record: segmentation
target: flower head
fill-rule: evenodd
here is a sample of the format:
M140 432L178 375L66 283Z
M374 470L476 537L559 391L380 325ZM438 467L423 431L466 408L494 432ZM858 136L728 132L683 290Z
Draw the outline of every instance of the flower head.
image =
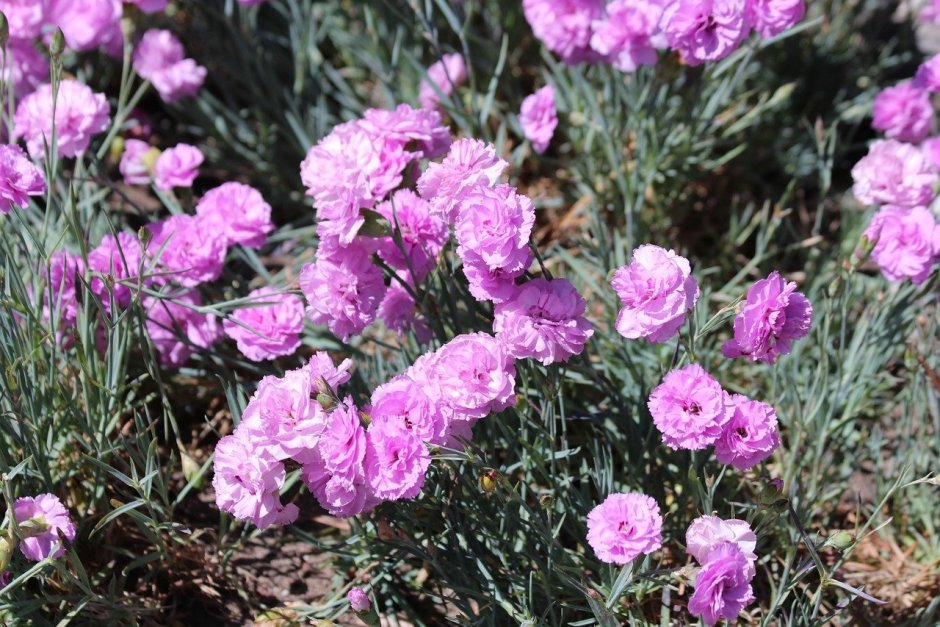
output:
M21 100L47 79L50 71L48 61L44 55L38 51L31 40L12 38L6 43L6 54L5 65L0 68L0 79L6 84L12 84L14 93L17 100ZM0 10L4 10L2 1L0 1Z
M465 62L462 55L458 53L444 54L441 59L430 66L427 70L427 77L420 82L418 100L423 109L436 109L440 101L439 92L446 97L450 97L456 87L466 81L468 76Z
M126 139L124 149L118 166L126 185L148 185L152 178L151 171L160 153L158 149L151 147L149 143L136 139Z
M48 0L0 0L0 12L3 12L7 19L11 39L20 39L24 40L33 38L39 35L45 19Z
M185 58L185 50L179 39L170 30L152 29L144 33L134 52L133 59L133 67L141 77L151 82L164 102L173 103L186 96L193 96L200 90L208 71L191 59Z
M662 383L653 390L648 401L648 406L656 426L662 434L664 443L672 449L701 450L716 442L733 415L734 407L728 394L721 387L719 383L697 364L690 364L666 374Z
M217 279L221 274L227 250L226 242L219 233L209 228L209 225L198 217L180 214L171 216L149 226L153 236L148 248L148 254L159 259L157 268L161 274L160 281L174 281L182 286L191 287Z
M52 84L44 84L23 99L17 106L13 136L25 140L30 155L34 158L43 158L45 142L52 150L53 129L55 125L56 141L59 156L73 157L84 152L88 148L92 136L105 130L110 123L109 106L105 96L94 92L87 86L75 80L65 79L60 82L54 107Z
M722 618L734 622L741 610L755 599L747 572L748 562L735 544L729 542L720 544L712 550L696 579L695 590L688 603L688 608L691 614L701 617L706 625L714 625Z
M405 287L396 282L390 285L378 309L377 314L387 328L401 335L409 331L413 332L418 340L423 343L430 340L431 333L426 320L418 315L417 306L413 297Z
M553 86L546 85L524 99L519 117L519 121L526 138L532 143L534 150L538 153L543 153L548 147L558 123L558 119Z
M19 545L22 553L27 559L38 562L44 559L61 557L66 552L61 538L70 543L75 540L76 530L66 509L58 497L52 494L41 494L34 497L23 497L16 500L13 507L15 519L20 526L31 520L41 525L45 525L47 529L24 538Z
M352 610L358 613L368 611L371 606L371 602L366 592L360 587L352 587L347 594L347 599Z
M274 228L271 218L271 206L265 201L260 192L251 186L236 182L227 182L206 192L196 206L196 213L213 231L221 232L228 245L239 244L253 248L259 248L265 243L267 236Z
M864 232L865 236L876 245L870 255L890 281L902 281L909 278L916 284L924 283L932 272L934 265L940 258L940 225L930 210L925 207L916 207L909 209L888 205L880 209Z
M377 498L387 500L410 499L415 498L420 492L425 480L425 474L430 464L430 454L419 436L402 421L393 416L374 417L367 433L367 445L365 459L365 473L370 491Z
M123 38L120 27L120 19L122 15L122 5L120 0L50 0L46 10L45 21L56 25L62 30L67 46L74 51L84 51L103 46L110 53L119 53L123 44Z
M762 38L769 39L790 29L802 20L805 14L805 5L804 0L749 0L749 6L755 30L759 33Z
M763 402L752 400L743 395L735 394L730 397L734 407L734 415L715 445L716 458L723 464L729 464L741 470L749 469L770 456L779 445L777 416L772 406Z
M928 91L934 93L940 92L940 54L935 54L921 64L917 71L913 82L914 86Z
M747 36L751 28L750 14L745 0L679 0L666 5L660 25L670 47L679 52L684 62L689 65L698 65L708 61L715 61L725 57L737 48Z
M22 208L28 205L28 196L40 196L46 192L46 183L42 170L30 161L23 150L15 144L9 145L0 145L0 214L8 214L14 204Z
M129 306L133 293L132 287L118 282L137 277L140 268L141 254L140 242L136 236L127 232L119 232L116 237L112 235L104 236L98 246L88 252L88 265L90 269L107 277L113 277L114 283L93 277L90 284L92 291L102 302L108 310L113 312L113 303L124 309Z
M746 574L748 578L753 577L755 572L754 563L757 557L755 553L757 538L747 521L738 519L722 519L716 516L705 515L697 518L691 523L686 533L686 539L687 551L699 564L704 565L713 549L720 544L728 542L735 544L740 550L748 563Z
M937 172L923 152L914 146L893 140L880 140L872 144L867 155L852 168L852 176L854 180L853 192L857 200L866 205L877 204L889 204L907 207L929 204L935 195L934 188L938 180Z
M571 64L594 60L599 56L591 48L590 44L593 33L592 24L604 16L604 0L523 0L524 15L536 37L542 41L548 49L556 53L567 63Z
M197 147L187 144L178 144L178 145L163 151L157 159L154 166L154 176L156 187L161 190L166 191L176 187L187 188L192 186L193 182L198 175L198 169L204 160L204 155Z
M527 266L530 258L528 245L535 219L534 207L527 197L517 193L511 185L499 185L495 187L479 186L467 194L460 203L455 232L459 245L458 254L463 258L470 252L475 254L491 269L516 270Z
M317 448L313 449L303 462L303 480L320 505L332 515L342 518L346 518L367 512L379 502L370 492L361 465L345 471L331 471Z
M198 292L190 291L168 299L152 297L145 298L142 303L147 316L146 328L149 336L157 351L162 365L170 367L179 367L200 349L207 349L221 338L222 330L214 316L200 313L196 310L202 303Z
M231 317L223 322L225 334L236 341L239 351L247 358L254 361L262 361L292 354L300 347L300 336L304 323L304 304L300 298L292 294L285 293L270 287L255 289L248 295L248 299L271 303L258 306L250 306L236 310Z
M447 152L452 140L449 128L442 122L440 113L431 109L416 109L407 104L401 104L392 110L372 108L365 111L361 124L362 128L374 136L383 138L387 141L396 142L403 145L414 144L409 150L414 150L415 158L429 159L438 157Z
M420 283L437 264L437 259L449 236L448 226L443 216L438 213L433 213L428 202L409 190L405 189L394 192L390 199L376 206L375 210L388 220L393 230L397 231L397 237L387 236L380 239L378 253L384 262L410 283Z
M399 422L421 440L430 444L441 445L446 444L449 434L449 421L442 411L441 406L426 393L423 385L413 379L407 374L403 374L376 388L372 393L370 413L373 419L393 420Z
M588 529L587 540L601 561L621 565L626 564L642 554L648 554L662 547L662 520L659 507L655 500L645 494L633 493L621 493L608 496L604 502L594 508L588 515Z
M455 218L458 205L470 192L479 186L494 186L509 164L498 156L493 145L476 139L462 138L453 143L446 157L439 163L431 162L417 182L417 188L420 195L430 202L432 210L444 216L452 222Z
M933 108L927 91L909 81L884 89L874 99L872 127L883 132L887 137L905 142L919 142L928 135L933 117Z

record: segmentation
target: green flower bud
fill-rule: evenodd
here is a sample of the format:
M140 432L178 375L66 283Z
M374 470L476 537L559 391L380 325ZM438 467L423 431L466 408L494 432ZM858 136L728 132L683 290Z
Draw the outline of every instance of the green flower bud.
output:
M838 531L828 537L824 545L833 547L841 552L851 547L855 541L854 535L846 531Z
M66 43L64 35L61 29L57 27L53 35L49 48L50 54L53 58L59 58L65 50L65 45Z

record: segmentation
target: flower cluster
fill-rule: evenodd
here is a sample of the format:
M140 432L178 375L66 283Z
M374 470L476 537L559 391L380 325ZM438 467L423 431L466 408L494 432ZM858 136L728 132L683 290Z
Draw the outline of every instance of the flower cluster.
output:
M567 63L606 62L623 71L631 72L641 65L655 65L658 49L669 48L677 52L684 63L694 65L723 58L733 51L755 30L764 39L774 37L792 27L804 18L805 9L804 0L617 0L607 3L602 0L523 0L524 14L536 36Z
M715 516L705 515L694 520L687 530L686 539L687 551L701 566L695 581L695 590L688 603L690 613L701 618L708 625L714 625L722 618L733 622L744 607L755 600L751 584L756 571L755 566L756 556L754 552L757 538L746 521L736 519L724 520Z

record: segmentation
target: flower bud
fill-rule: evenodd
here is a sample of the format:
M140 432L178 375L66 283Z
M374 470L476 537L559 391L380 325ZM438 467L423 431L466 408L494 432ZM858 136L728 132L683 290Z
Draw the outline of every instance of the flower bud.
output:
M53 58L59 58L62 54L64 52L66 43L64 35L61 29L57 27L52 37L49 50L50 54Z
M335 399L331 396L327 394L321 392L316 395L316 399L318 403L325 412L330 412L334 410L336 406Z
M9 26L8 21L4 13L0 10L0 48L5 47L7 42L9 38Z
M138 231L138 239L143 250L147 249L152 239L153 235L151 231L145 226L142 226Z
M0 535L0 571L6 571L13 553L16 547L16 541L5 532Z
M201 469L201 465L190 455L181 449L181 463L182 469L185 479L189 482L193 482L193 486L197 489L201 489L203 485L205 475L199 476Z
M499 473L492 469L491 469L484 472L479 481L481 491L486 494L490 494L495 491L498 485L499 477Z
M851 547L855 541L854 535L844 530L843 531L839 531L829 536L823 546L830 546L841 552Z

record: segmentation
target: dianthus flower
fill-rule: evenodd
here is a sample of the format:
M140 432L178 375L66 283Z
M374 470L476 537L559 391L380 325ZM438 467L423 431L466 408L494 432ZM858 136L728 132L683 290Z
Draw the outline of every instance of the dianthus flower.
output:
M361 124L362 128L376 137L382 137L386 141L400 142L403 146L414 142L418 150L414 152L415 158L432 159L445 154L451 145L452 139L449 128L442 122L440 113L435 110L414 108L407 104L400 104L393 110L372 108L365 111Z
M61 557L65 552L65 547L62 542L62 538L69 543L75 540L76 530L66 509L58 497L52 494L41 494L34 497L21 497L13 503L14 516L18 525L23 525L29 521L48 527L45 531L31 530L22 530L30 536L22 538L19 547L26 559L39 562L44 559Z
M248 298L260 302L269 303L256 306L252 304L237 310L223 324L225 334L236 342L239 350L245 357L253 361L262 361L293 354L301 345L300 336L304 323L304 304L300 298L292 294L285 293L270 287L265 287L254 290L248 294Z
M940 172L940 136L929 138L923 141L920 146L921 153L933 169L936 172ZM896 203L888 203L891 204L898 204Z
M662 520L659 507L655 500L645 494L635 493L620 493L610 495L589 513L587 519L588 532L587 540L599 559L606 563L625 565L642 554L648 554L662 547Z
M701 450L716 442L731 419L734 409L729 396L721 387L719 383L697 364L690 364L666 374L662 383L653 390L648 401L648 406L656 426L663 436L663 442L672 449Z
M805 5L804 0L747 0L751 14L751 20L755 29L762 38L769 39L790 29L802 20L805 15Z
M639 247L633 251L633 260L629 265L618 268L611 279L611 284L620 299L623 306L618 314L616 325L617 332L629 339L644 338L653 343L665 342L674 337L685 320L686 314L693 309L699 295L699 288L687 259L657 246L647 244Z
M43 25L48 2L48 0L0 0L0 12L3 12L7 19L11 39L30 39L38 36Z
M295 504L282 505L279 493L287 474L284 465L262 450L254 447L239 428L234 433L221 439L215 448L213 487L216 494L216 502L220 510L230 513L240 520L250 521L261 529L274 525L284 525L294 522L300 512Z
M659 32L659 24L663 10L662 2L658 0L615 0L607 4L604 17L593 22L593 34L590 41L591 48L601 55L620 71L632 72L642 65L654 65L657 60L656 46Z
M430 454L419 436L395 416L373 417L367 433L367 445L364 463L369 490L376 498L387 500L412 499L419 494L424 483L427 470L430 464Z
M563 361L582 352L587 341L593 334L591 325L584 316L586 303L573 285L566 279L549 280L538 278L522 284L509 299L496 305L493 328L497 338L514 358L532 357L545 365Z
M123 37L120 27L120 21L122 14L122 5L120 0L51 0L46 10L45 21L59 27L62 31L67 47L75 51L84 51L103 46L110 54L119 53L123 44Z
M204 155L197 147L187 144L178 144L178 145L163 151L156 160L154 167L154 180L157 188L164 191L168 191L176 187L187 188L192 186L193 182L198 175L198 169L204 160Z
M152 29L144 33L134 52L133 59L134 70L143 78L150 81L164 102L172 103L186 96L193 96L200 90L208 71L191 59L185 58L185 50L179 39L168 30Z
M775 270L766 278L755 282L748 291L746 299L734 322L734 337L723 345L722 351L727 358L745 357L753 361L762 361L773 364L778 356L788 354L791 350L791 343L807 335L812 325L812 303L801 293L796 291L796 283L787 281Z
M660 26L670 47L679 53L684 63L688 65L698 65L708 61L715 61L725 57L735 50L748 35L752 25L745 0L678 0L669 4L665 7Z
M158 149L151 147L147 142L136 139L126 139L119 164L119 169L126 185L147 185L151 180L152 176L151 171L160 153Z
M8 214L13 205L21 207L27 207L29 200L29 196L39 196L44 194L46 190L46 183L42 170L30 161L24 151L16 144L0 145L0 214Z
M72 254L66 251L57 251L51 255L47 266L48 276L43 271L43 278L48 280L44 288L44 298L43 315L47 320L52 319L53 312L57 313L59 325L63 328L69 328L75 325L78 313L78 304L77 291L82 282L77 278L85 272L84 262L80 256Z
M314 263L305 265L300 274L300 286L309 304L308 315L315 324L328 324L331 331L345 341L349 336L359 333L375 320L377 309L387 291L381 270L371 262L367 253L355 247L333 249L328 258L320 258Z
M872 144L867 155L860 160L852 169L854 197L865 205L880 204L890 204L908 207L929 204L935 195L934 188L938 180L937 172L931 165L921 150L914 146L892 140L880 140Z
M417 307L413 297L405 287L396 282L390 285L377 311L378 316L387 328L401 335L410 330L420 342L424 343L430 340L431 333L426 320L418 315Z
M466 251L463 256L463 270L468 283L469 291L478 301L491 301L495 303L501 303L510 298L516 291L515 279L525 273L534 258L530 252L517 267L511 270L501 268L491 269L480 255L472 251Z
M909 278L916 284L923 283L930 275L934 265L940 258L940 226L930 210L925 207L916 207L909 209L887 205L877 212L863 234L871 241L876 242L871 257L890 281L902 281Z
M423 109L436 109L440 102L440 93L449 98L453 93L454 89L462 84L468 77L466 65L463 56L458 53L446 54L438 61L432 64L427 70L427 77L420 82L418 100Z
M940 24L940 0L928 0L925 4L918 15L918 19L923 22L936 24Z
M554 88L550 85L546 85L524 99L522 105L519 120L525 136L532 144L535 151L541 154L547 149L558 123L557 112L554 95Z
M414 380L407 373L398 376L378 387L372 393L369 414L374 419L379 418L398 421L421 440L430 444L441 445L446 444L449 433L449 422L438 403L427 395L422 384Z
M371 606L371 602L365 591L360 587L352 587L347 594L347 600L350 604L350 608L355 612L359 613L368 611Z
M33 158L42 158L44 154L44 140L52 150L53 124L55 128L58 154L64 157L73 157L84 152L88 147L92 136L105 130L110 123L109 106L104 94L96 94L87 86L75 80L66 79L59 82L55 106L55 114L53 118L53 97L51 84L44 84L23 99L17 106L13 136L24 139L30 154Z
M265 201L260 192L251 186L235 182L227 182L206 192L196 206L196 213L210 229L222 235L228 245L239 244L252 248L259 248L266 242L267 236L274 228L271 218L271 206Z
M756 571L754 565L757 558L755 553L757 538L747 521L738 519L722 519L716 516L704 515L695 519L688 528L686 534L687 551L700 565L704 565L711 551L720 544L727 542L735 544L740 550L748 563L746 574L748 578L753 577Z
M123 309L130 304L133 292L131 287L119 283L138 276L141 258L141 247L136 235L126 232L119 232L116 237L112 235L104 236L98 246L88 252L88 265L90 269L107 277L111 277L113 281L107 281L97 277L92 278L90 285L92 291L102 302L107 310L113 313L112 301Z
M387 219L396 235L381 238L377 252L384 262L404 279L410 283L420 283L437 264L437 258L449 237L448 225L442 215L431 212L430 204L410 190L404 189L395 192L390 199L376 206L375 210Z
M160 256L157 269L161 274L161 281L174 281L182 286L191 287L217 279L221 274L227 250L226 242L221 234L210 229L208 225L198 217L186 215L174 215L149 226L153 236L147 252L153 257Z
M317 351L302 368L318 391L325 391L320 387L324 384L334 391L341 385L347 383L351 377L350 370L353 366L351 359L344 359L337 367L329 354L323 351Z
M535 219L534 207L527 197L517 193L511 185L499 185L495 187L479 186L465 196L459 206L455 232L459 244L458 253L463 258L470 252L474 253L491 269L517 270L527 265L530 253L528 245Z
M379 501L370 494L361 464L356 469L343 472L330 471L318 449L313 449L304 461L302 476L305 483L320 505L334 516L345 518L361 514L371 510Z
M706 625L714 625L722 618L734 622L742 609L755 600L747 571L748 562L736 544L727 542L718 545L711 551L696 578L694 591L688 603L688 609L691 614L702 618Z
M715 445L716 458L723 464L729 464L741 470L749 469L770 456L779 445L777 416L772 406L763 402L752 400L743 395L735 394L730 397L734 407L734 415Z
M38 51L31 40L17 39L8 40L6 47L6 65L0 68L0 79L6 84L12 84L17 101L21 100L49 78L49 63L45 56Z
M329 471L349 476L356 473L361 474L366 453L366 433L363 428L358 410L352 401L351 397L346 397L343 403L339 404L329 415L318 445L318 449L325 466Z
M509 164L498 156L493 145L476 139L464 138L455 141L441 163L429 163L425 171L417 182L417 188L420 195L431 203L432 210L443 215L451 222L456 218L456 210L461 200L471 191L480 186L493 186Z
M158 353L161 364L168 367L179 367L200 349L205 349L210 347L222 337L222 331L214 316L200 313L194 309L202 304L199 294L191 291L180 295L174 295L172 299L149 297L145 298L142 303L147 316L146 328L149 336Z
M905 142L919 142L928 135L933 117L933 108L928 92L909 81L884 89L874 99L872 127L883 132L889 138Z
M543 42L547 48L560 56L564 62L571 64L595 60L599 56L591 50L590 44L593 33L592 24L604 16L604 0L522 0L524 14L535 36Z

